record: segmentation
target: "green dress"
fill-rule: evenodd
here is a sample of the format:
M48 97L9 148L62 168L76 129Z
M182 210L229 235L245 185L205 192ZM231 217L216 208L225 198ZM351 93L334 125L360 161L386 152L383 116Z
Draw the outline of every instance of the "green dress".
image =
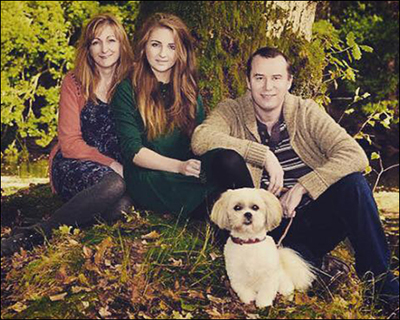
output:
M191 159L199 159L202 163L202 167L206 168L213 157L214 152L210 152L201 157L195 157L191 150L189 137L176 128L172 133L161 136L155 140L149 141L141 116L137 108L132 86L130 80L126 79L119 84L113 97L111 104L124 163L124 177L127 185L127 189L136 207L164 213L172 213L184 217L188 216L212 194L219 189L215 184L207 183L206 174L202 171L201 179L163 171L152 170L137 166L133 162L134 157L143 146L163 156L184 161ZM167 101L171 101L172 87L168 84L159 83L162 97ZM200 96L198 100L197 124L203 123L205 116L204 108Z

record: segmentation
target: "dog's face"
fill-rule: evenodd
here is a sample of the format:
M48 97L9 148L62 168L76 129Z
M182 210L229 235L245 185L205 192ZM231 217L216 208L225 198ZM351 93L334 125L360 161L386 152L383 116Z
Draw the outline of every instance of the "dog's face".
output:
M280 224L282 216L282 208L278 199L271 193L262 189L258 189L242 188L244 189L230 190L224 193L214 206L211 216L211 220L215 223L222 229L234 230L238 233L245 233L247 234L258 233L264 230L270 231Z

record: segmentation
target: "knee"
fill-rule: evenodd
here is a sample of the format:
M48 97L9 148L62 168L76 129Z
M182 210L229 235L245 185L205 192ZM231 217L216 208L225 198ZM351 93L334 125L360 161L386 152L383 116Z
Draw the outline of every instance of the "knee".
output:
M246 164L243 158L240 154L233 150L231 150L225 149L227 150L222 150L218 155L215 160L217 162L217 166L216 167L224 172L228 171L229 172L235 172L242 164Z
M367 181L363 175L362 173L357 172L346 176L340 180L338 184L343 191L348 195L352 193L356 193L361 195L372 194L372 191Z
M126 190L126 184L124 180L119 174L112 172L108 174L103 178L103 181L107 187L107 193L112 197L118 199L122 197L125 194Z
M113 205L113 207L106 211L102 213L102 216L104 220L108 223L112 223L120 219L123 213L129 212L129 211L133 205L132 199L131 199L129 195L125 194Z
M353 186L359 187L363 187L367 186L369 188L368 182L367 181L361 172L357 172L348 175L341 179L341 183L348 186L355 187Z

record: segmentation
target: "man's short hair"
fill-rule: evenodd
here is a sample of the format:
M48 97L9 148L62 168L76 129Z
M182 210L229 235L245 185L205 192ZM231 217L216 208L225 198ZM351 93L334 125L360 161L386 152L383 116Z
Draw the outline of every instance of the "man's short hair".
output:
M287 71L290 78L293 74L293 72L292 67L288 59L285 54L278 50L278 49L270 47L262 47L264 48L260 48L250 56L247 63L247 67L246 74L248 79L250 80L252 64L253 59L257 56L261 56L265 58L274 58L278 56L282 56L285 60L287 64Z

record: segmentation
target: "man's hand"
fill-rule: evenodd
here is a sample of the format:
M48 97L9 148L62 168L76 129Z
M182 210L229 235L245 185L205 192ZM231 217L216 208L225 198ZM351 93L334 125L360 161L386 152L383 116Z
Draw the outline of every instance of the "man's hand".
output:
M268 187L268 191L272 193L276 196L279 196L281 191L283 187L284 179L283 180L284 174L284 173L283 169L274 153L270 150L268 150L266 164L265 163L265 168L270 178L270 182Z
M286 218L290 218L295 217L296 213L295 209L300 203L303 196L303 195L307 193L307 191L301 184L297 183L296 185L283 195L280 199L281 204L283 209L283 216Z

